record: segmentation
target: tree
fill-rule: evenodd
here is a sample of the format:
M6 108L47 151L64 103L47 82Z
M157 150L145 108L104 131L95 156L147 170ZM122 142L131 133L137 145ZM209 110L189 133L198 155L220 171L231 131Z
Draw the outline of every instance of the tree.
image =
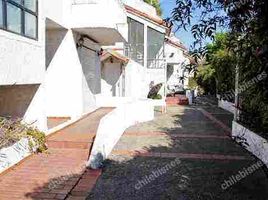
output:
M208 38L215 39L215 35L218 27L223 27L228 28L229 36L227 40L227 48L235 57L235 63L239 68L239 81L240 85L244 85L252 79L260 74L268 74L268 13L268 0L177 0L171 17L167 19L177 30L182 28L186 29L190 28L195 40L192 46L192 54L197 62L210 51L204 46L204 39ZM268 133L268 86L267 79L256 83L240 93L240 104L239 106L241 110L240 121L251 129L264 133ZM196 13L200 13L197 23L192 24L193 18ZM196 12L197 9L201 12ZM233 78L236 76L233 74Z

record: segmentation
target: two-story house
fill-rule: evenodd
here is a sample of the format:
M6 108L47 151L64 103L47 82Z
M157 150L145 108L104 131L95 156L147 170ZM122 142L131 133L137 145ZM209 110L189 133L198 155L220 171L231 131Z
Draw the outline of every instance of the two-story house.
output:
M109 56L105 55L105 59L103 59L102 74L102 96L111 97L121 97L142 98L146 98L152 86L161 83L164 85L166 82L166 66L164 49L165 35L170 31L165 21L159 16L158 16L155 8L141 0L124 0L124 6L127 13L127 21L128 25L125 30L128 34L128 42L117 43L115 46L104 47L109 52ZM161 94L164 100L166 91L162 89ZM115 74L113 80L114 81L109 80L110 74ZM118 59L118 57L124 58L123 60Z
M118 0L39 0L0 0L0 112L0 116L9 117L16 117L23 118L25 122L35 125L41 130L47 131L47 120L54 117L73 118L78 117L97 108L95 96L101 92L101 66L100 57L102 45L113 45L117 42L126 42L128 33L124 30L127 25L127 18L125 9L122 3Z

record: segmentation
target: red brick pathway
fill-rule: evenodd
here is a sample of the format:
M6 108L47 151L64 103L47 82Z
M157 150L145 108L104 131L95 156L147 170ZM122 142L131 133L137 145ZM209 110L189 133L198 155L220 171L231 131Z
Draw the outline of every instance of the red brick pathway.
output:
M90 149L81 147L81 145L71 146L72 142L77 142L78 144L82 141L80 137L84 140L91 142L90 138L95 134L97 129L99 120L106 114L112 110L110 109L100 109L53 135L48 139L50 140L59 142L57 147L57 143L53 143L53 147L50 147L46 153L33 155L26 159L18 165L0 175L0 200L8 200L39 199L85 199L88 193L94 185L101 173L99 170L92 170L86 169L85 164L88 159ZM62 146L62 142L68 145L68 147Z

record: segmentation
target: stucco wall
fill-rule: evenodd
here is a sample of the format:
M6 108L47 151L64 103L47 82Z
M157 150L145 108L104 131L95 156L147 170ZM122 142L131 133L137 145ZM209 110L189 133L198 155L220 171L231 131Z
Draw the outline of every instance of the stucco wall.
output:
M39 85L16 85L14 86L0 86L0 116L21 118L27 123L37 127L44 132L47 128L46 124L45 105L44 88Z
M116 28L117 24L124 24L127 22L126 15L123 8L118 2L117 0L110 0L94 1L96 2L85 0L73 0L74 4L71 7L71 13L70 20L69 25L70 23L70 28L87 27L103 27ZM100 13L101 10L101 15Z
M114 96L120 96L120 87L121 86L120 83L122 77L121 76L121 63L115 62L116 63L104 62L102 68L101 73L102 77L101 84L101 94L109 97Z
M45 19L41 7L43 1L40 1L39 5L38 30L38 40L29 39L25 37L12 33L0 29L0 85L26 84L40 84L44 80L45 70L45 35Z
M184 85L182 86L187 87L188 85L188 77L189 75L186 70L185 72L185 67L188 63L189 65L189 59L187 58L183 55L183 51L179 48L167 43L165 43L165 51L167 63L167 65L173 66L173 73L168 77L167 84L171 86L173 86L183 84L179 81L179 77L185 76Z
M146 94L148 90L149 92L149 86L146 81L145 76L146 75L144 69L144 67L138 63L132 60L131 59L125 68L125 82L126 88L125 92L127 97L140 98L146 98Z
M76 45L77 41L80 37L79 35L71 30L47 30L47 49L47 58L51 60L47 70L46 81L45 81L47 104L47 116L60 117L70 117L74 118L88 112L97 109L96 104L95 95L101 93L100 82L101 77L100 72L100 62L96 52L83 48L77 48ZM86 41L85 46L98 50L99 46L88 41ZM52 42L50 41L58 41L59 42Z
M47 69L46 79L44 84L46 88L46 98L47 116L54 116L52 117L61 116L68 116L73 117L81 115L83 111L82 96L82 69L78 55L75 41L73 32L70 30L62 31L64 30L47 30L47 43L51 44L47 46L47 52L50 56L52 55L51 61ZM54 43L50 41L60 40L60 43ZM58 46L54 48L53 44ZM55 53L50 53L51 50Z
M86 113L92 110L96 109L96 101L95 96L96 94L100 94L101 90L101 80L100 63L99 56L98 58L97 53L87 49L83 48L79 48L78 50L79 58L81 64L82 70L82 85L83 105L83 113Z

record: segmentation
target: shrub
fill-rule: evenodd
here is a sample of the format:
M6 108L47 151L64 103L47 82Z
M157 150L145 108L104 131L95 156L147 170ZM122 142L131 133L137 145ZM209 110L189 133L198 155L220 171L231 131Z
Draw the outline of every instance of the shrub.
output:
M14 119L0 118L0 149L6 147L8 147L19 141L19 140L23 138L27 138L29 142L30 150L33 151L42 152L46 150L45 139L45 134L42 132L23 123L21 119Z
M151 98L157 100L162 99L162 96L159 94L156 95Z

